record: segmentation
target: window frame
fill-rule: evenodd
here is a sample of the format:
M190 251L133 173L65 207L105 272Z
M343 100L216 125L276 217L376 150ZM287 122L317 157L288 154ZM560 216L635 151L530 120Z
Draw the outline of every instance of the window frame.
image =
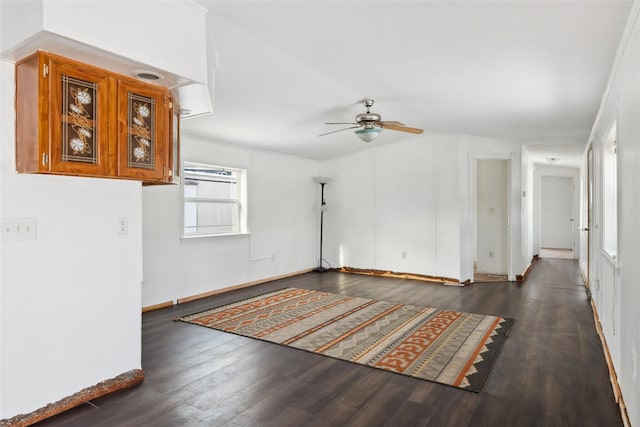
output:
M181 165L180 193L181 201L181 239L189 239L207 237L234 236L237 235L248 235L247 222L247 170L244 168L217 163L207 163L184 160ZM237 230L229 231L213 232L209 231L186 233L186 204L194 202L211 203L216 203L225 204L229 203L237 205L235 212L237 219ZM236 185L236 198L198 197L185 195L185 186L194 179L189 177L190 173L187 171L190 166L231 171L237 172Z

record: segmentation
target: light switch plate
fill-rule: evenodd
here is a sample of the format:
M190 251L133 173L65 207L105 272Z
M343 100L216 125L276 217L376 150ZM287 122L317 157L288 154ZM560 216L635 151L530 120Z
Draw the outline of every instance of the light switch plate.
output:
M118 218L117 219L117 234L121 235L125 235L128 234L128 217L120 217Z

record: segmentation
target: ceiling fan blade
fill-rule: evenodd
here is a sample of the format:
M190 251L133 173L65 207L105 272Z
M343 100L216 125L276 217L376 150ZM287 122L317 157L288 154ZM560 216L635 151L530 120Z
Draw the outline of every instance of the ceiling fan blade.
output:
M405 126L405 124L397 121L383 121L379 122L381 126L385 127L389 125Z
M384 129L388 129L393 130L405 132L417 134L421 134L425 131L423 129L407 127L406 126L390 125L386 124L382 126Z
M339 132L346 130L362 127L359 124L358 126L354 126L337 130L325 133L319 135L317 136L322 136L334 133Z
M332 125L338 124L349 125L357 125L357 123L347 122L326 122L323 124Z

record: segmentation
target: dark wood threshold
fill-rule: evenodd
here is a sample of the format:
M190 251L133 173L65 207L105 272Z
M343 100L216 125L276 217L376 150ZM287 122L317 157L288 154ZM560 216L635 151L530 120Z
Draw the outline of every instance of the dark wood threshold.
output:
M332 270L345 273L360 274L381 277L385 277L405 279L425 281L444 284L467 285L471 284L470 280L468 280L461 282L457 279L438 276L432 276L419 274L395 272L383 270L369 269L364 269L349 267L333 268Z
M93 386L84 389L74 394L30 413L17 415L9 419L0 420L0 425L4 426L19 427L29 426L92 400L123 390L129 389L142 383L144 379L144 372L140 369L136 369L124 373L114 378L103 381Z

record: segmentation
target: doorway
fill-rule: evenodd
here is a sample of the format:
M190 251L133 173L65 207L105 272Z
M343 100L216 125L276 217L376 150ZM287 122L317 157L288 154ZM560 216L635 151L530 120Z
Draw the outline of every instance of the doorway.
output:
M586 286L589 297L591 296L591 285L592 247L592 239L591 235L593 228L592 222L593 216L593 169L594 165L593 152L593 147L589 145L586 162L586 213L585 211L586 222L581 229L581 231L586 232Z
M475 240L474 263L474 282L493 281L507 281L509 276L509 199L510 159L494 159L476 158L475 171Z
M546 253L553 258L554 253L564 254L557 257L574 259L574 181L572 177L554 176L542 176L540 186L540 251L542 257Z

